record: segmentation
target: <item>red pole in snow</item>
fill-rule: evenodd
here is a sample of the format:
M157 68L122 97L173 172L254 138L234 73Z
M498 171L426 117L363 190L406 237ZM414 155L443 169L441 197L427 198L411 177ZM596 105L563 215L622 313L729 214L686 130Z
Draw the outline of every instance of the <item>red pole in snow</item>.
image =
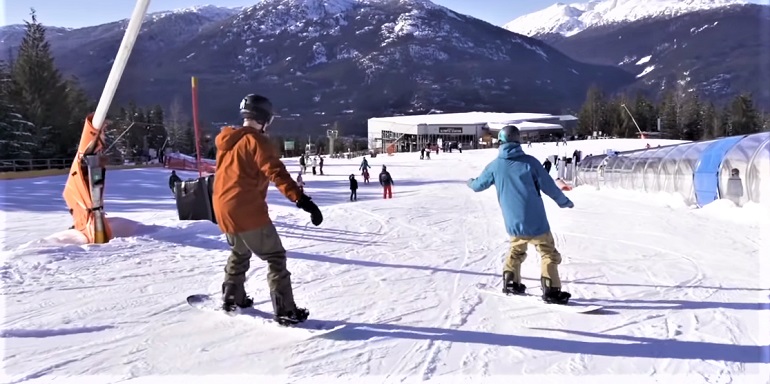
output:
M192 76L192 102L193 120L195 137L196 153L196 166L199 173L199 177L202 177L201 156L201 151L200 132L198 116L198 105L197 78Z

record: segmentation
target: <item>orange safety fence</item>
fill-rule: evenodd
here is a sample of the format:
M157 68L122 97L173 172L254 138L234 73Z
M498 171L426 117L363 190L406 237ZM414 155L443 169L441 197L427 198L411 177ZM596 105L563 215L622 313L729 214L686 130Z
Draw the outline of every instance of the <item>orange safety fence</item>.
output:
M171 153L173 154L167 154L164 159L164 167L169 169L191 171L198 171L197 159L189 156ZM202 159L200 172L213 174L216 168L215 161L208 159Z
M563 191L570 191L572 190L572 186L566 183L563 179L559 178L558 177L555 181L557 186Z
M70 211L74 221L74 228L85 235L89 243L95 243L96 233L94 211L103 207L93 207L88 171L83 159L84 155L99 154L104 147L104 132L99 132L92 124L93 114L89 114L85 121L78 148L77 154L71 166L69 174L63 193L63 197ZM109 241L112 237L112 231L105 216L103 224L105 241ZM103 204L103 189L102 189L101 200Z

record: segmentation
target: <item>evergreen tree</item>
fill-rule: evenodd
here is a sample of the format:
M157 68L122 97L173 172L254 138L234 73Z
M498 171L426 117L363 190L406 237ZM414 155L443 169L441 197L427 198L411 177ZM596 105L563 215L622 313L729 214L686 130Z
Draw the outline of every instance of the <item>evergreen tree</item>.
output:
M132 123L131 128L127 134L127 138L129 153L131 157L139 157L147 154L148 145L146 141L147 121L147 117L143 109L136 106L135 102L130 102L128 109L128 120Z
M719 131L719 127L721 124L721 118L713 102L704 106L702 112L702 123L703 121L701 140L709 140L715 138L715 133Z
M750 134L759 132L762 124L760 116L754 106L752 96L749 94L742 94L737 96L730 105L730 119L729 121L731 129L730 134L733 135Z
M168 137L164 121L164 111L160 105L155 105L150 111L148 117L148 125L146 129L147 133L147 141L149 148L154 149L158 153L165 144Z
M35 131L34 126L15 111L15 107L10 99L9 93L11 80L8 66L4 63L0 61L0 154L0 158L7 159L27 159L31 158L36 147L33 135Z
M54 63L49 44L45 37L45 29L37 20L34 8L31 13L31 22L25 22L26 30L11 72L12 83L10 93L11 99L15 101L18 112L36 128L33 134L34 141L36 145L35 155L39 157L48 157L58 155L62 139L63 129L68 125L70 114L67 91L67 87Z
M68 112L66 116L68 120L66 125L57 130L56 153L63 156L70 157L74 156L77 151L85 120L89 113L96 109L96 105L79 86L77 79L73 78L64 81L66 98L66 103L68 107Z
M611 99L606 101L603 108L604 112L603 120L604 122L602 125L606 133L614 136L624 137L625 133L625 126L628 115L626 111L622 108L623 100L621 99Z
M643 132L648 132L657 131L657 122L658 116L657 107L651 102L641 93L637 93L632 111L637 124Z
M105 139L107 143L107 146L111 148L107 153L111 158L123 162L131 157L126 130L130 127L131 122L128 116L128 112L125 107L120 107L105 127Z
M175 98L172 102L168 110L169 113L164 117L164 126L167 132L168 142L166 148L167 153L173 152L175 150L181 151L180 147L185 140L185 133L186 127L183 122L184 116L180 98Z
M587 90L586 100L578 114L578 123L577 134L589 136L596 132L601 132L606 133L605 123L607 122L606 109L607 103L606 98L601 89L597 85L593 85Z
M731 118L731 115L729 106L725 106L722 110L719 117L719 124L714 127L714 138L718 138L726 136L732 135L732 126L730 122Z
M175 149L179 151L180 153L193 156L196 156L196 144L194 127L192 121L187 121L181 128L181 133L179 142L175 144Z
M679 124L679 107L675 92L673 91L667 91L664 95L660 108L661 130L662 137L668 139L680 139L682 136L682 130Z
M681 110L680 119L682 130L681 139L693 141L700 139L703 135L703 107L698 96L696 94L690 93L685 96Z

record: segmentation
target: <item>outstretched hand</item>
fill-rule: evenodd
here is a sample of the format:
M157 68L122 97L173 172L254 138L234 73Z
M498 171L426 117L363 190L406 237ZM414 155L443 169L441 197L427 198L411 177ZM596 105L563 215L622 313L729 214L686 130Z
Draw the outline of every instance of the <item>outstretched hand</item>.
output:
M301 198L296 202L297 207L311 214L311 222L316 226L320 225L323 220L323 216L320 210L316 204L312 200L308 195L302 194Z
M467 180L466 185L469 187L471 187L472 183L476 180L473 178L471 178Z

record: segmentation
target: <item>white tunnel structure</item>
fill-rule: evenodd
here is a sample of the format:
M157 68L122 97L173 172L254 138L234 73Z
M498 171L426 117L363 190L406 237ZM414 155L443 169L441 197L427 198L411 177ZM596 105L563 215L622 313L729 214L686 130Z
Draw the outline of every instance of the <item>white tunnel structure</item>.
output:
M584 159L577 165L576 185L586 184L595 186L654 192L678 193L682 195L688 204L696 204L701 207L718 199L730 199L740 207L749 202L764 204L770 203L770 131L755 134L725 137L713 140L681 144L605 155L591 156Z

